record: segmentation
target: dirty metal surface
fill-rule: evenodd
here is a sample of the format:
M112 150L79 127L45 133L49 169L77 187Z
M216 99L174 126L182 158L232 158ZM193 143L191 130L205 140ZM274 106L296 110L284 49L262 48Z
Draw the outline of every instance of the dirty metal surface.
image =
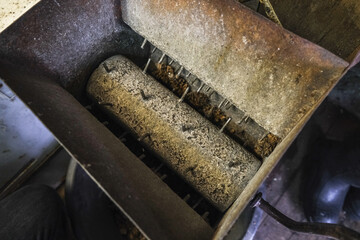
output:
M201 217L189 207L138 159L109 131L90 114L82 106L69 92L77 97L85 92L86 81L98 64L106 58L115 54L122 54L140 63L148 51L138 48L143 39L122 22L119 1L107 0L103 1L95 0L84 1L80 0L65 0L61 1L43 0L0 34L0 75L11 88L39 118L65 148L86 170L125 214L151 239L209 239L213 231Z
M133 59L138 59L144 56L146 52L138 47L142 39L121 21L120 1L112 0L91 0L87 1L77 0L66 0L60 1L44 0L40 2L4 31L0 34L0 58L12 63L21 65L26 68L50 76L75 95L79 95L84 92L85 83L93 70L100 62L113 55L119 53L123 54Z
M147 0L137 1L121 0L122 16L125 22L133 29L182 65L226 98L256 121L259 125L283 139L290 131L334 85L346 67L348 63L324 49L282 28L240 4L230 0L223 1L217 0L172 1L168 0L161 1Z
M0 75L4 80L30 108L35 114L48 128L69 153L77 160L89 175L104 191L109 197L144 234L151 239L209 239L213 231L206 222L168 187L118 139L80 104L77 100L58 84L50 79L37 75L32 72L22 72L19 66L8 65L4 61L0 61Z
M351 61L348 58L360 44L360 2L357 0L322 0L318 1L306 0L299 1L283 0L272 0L273 7L275 8L279 18L282 22L285 28L321 46L346 60Z
M176 62L168 57L164 57L162 64L157 64L163 55L162 51L158 49L152 53L150 57L155 64L149 64L149 73L156 79L163 83L171 92L175 92L180 98L188 86L189 90L183 100L221 129L222 127L225 133L236 141L257 157L263 159L267 157L281 140L259 125L252 119L213 89L212 89L194 75L189 72ZM153 46L149 48L154 49Z
M179 103L179 98L154 79L143 74L141 69L123 56L118 55L108 59L99 66L92 75L87 86L87 92L92 99L111 116L128 128L150 149L158 155L172 168L220 210L225 211L241 192L260 167L261 162L230 138L193 109L185 103Z

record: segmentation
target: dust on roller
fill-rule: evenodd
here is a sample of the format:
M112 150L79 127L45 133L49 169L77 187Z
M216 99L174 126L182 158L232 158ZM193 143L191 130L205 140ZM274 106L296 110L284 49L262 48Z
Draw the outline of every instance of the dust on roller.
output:
M261 162L236 142L223 133L219 132L219 129L184 102L178 102L179 98L153 78L142 73L141 69L129 60L122 56L115 56L108 59L95 70L90 79L87 86L87 94L96 103L108 103L99 105L104 111L121 124L127 127L133 135L140 139L145 146L156 154L170 167L221 211L225 211L233 202L243 190L249 181L260 167Z

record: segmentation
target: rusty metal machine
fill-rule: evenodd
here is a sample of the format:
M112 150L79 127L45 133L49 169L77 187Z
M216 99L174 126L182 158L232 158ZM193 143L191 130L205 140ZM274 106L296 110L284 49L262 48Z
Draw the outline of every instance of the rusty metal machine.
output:
M352 37L354 42L349 44L347 35L341 40L329 30L321 37L304 27L298 28L283 9L291 7L290 1L274 1L274 9L280 9L278 17L284 28L234 0L203 0L183 1L131 0L47 1L41 2L0 35L0 76L18 95L50 130L65 148L144 235L150 239L223 239L227 237L237 219L259 187L315 110L345 72L360 60L357 48L360 44L358 17L341 16L348 21L330 23L335 30L347 23L353 24ZM360 10L360 5L354 1L353 5L332 5L333 9L350 7ZM314 17L312 8L308 14L302 13L301 17L310 23ZM328 1L319 1L314 9L329 5ZM302 1L305 10L311 1ZM299 35L292 33L293 28Z

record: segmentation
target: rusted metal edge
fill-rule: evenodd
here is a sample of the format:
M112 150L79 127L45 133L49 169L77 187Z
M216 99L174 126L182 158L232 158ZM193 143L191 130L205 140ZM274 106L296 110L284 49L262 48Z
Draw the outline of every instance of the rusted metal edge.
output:
M233 204L228 210L220 222L214 234L213 239L219 240L225 238L231 229L233 225L239 217L241 213L250 201L254 196L257 190L269 174L275 167L288 148L292 143L316 110L340 79L346 74L348 69L344 69L343 74L336 79L333 79L333 85L323 94L321 98L312 108L297 124L282 141L274 150L272 154L265 160L260 168L256 174L248 184L244 191Z
M29 72L22 72L15 66L6 64L4 60L0 60L0 75L4 80L55 136L72 157L76 159L94 180L144 235L151 239L209 239L213 231L208 224L174 193L115 137L112 133L99 122L72 96L68 92L53 81Z
M134 30L147 39L234 104L238 108L246 113L262 127L280 137L284 138L298 122L313 106L333 83L330 79L335 79L342 74L348 63L323 48L304 39L280 27L269 20L234 1L230 0L221 1L217 0L174 1L168 0L161 1L149 0L136 1L122 0L122 15L125 22Z

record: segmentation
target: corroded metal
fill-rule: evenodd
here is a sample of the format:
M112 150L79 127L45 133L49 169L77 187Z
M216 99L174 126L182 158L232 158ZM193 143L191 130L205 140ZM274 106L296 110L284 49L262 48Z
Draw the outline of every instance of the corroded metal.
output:
M283 139L289 132L312 108L327 92L336 82L346 67L348 63L324 49L280 27L233 0L212 0L177 1L165 0L161 1L149 0L134 1L122 0L122 17L128 25L186 68L226 98L252 118L262 127Z
M87 86L87 93L96 102L108 102L112 105L100 106L110 115L128 128L150 149L156 153L171 167L177 172L205 197L222 211L226 210L242 191L261 165L260 161L226 135L219 133L218 129L185 103L179 103L177 97L157 81L146 75L134 64L122 56L115 56L105 61L106 65L114 69L111 73L107 72L101 64L92 75ZM148 98L144 99L140 93L142 90Z

